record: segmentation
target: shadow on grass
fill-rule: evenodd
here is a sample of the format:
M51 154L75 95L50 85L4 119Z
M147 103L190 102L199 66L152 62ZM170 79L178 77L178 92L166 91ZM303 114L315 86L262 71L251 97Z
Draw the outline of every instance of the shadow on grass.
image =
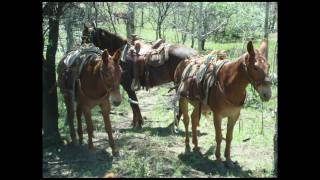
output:
M69 145L65 145L58 147L51 147L43 149L43 177L58 177L62 178L69 177L100 177L104 175L108 170L112 168L112 164L113 158L110 154L104 150L97 149L94 151L90 151L86 145L73 145L67 144Z
M234 167L230 168L225 167L222 163L217 162L216 160L211 160L207 158L214 153L214 146L211 146L207 152L202 155L199 154L195 152L186 153L182 153L178 155L178 158L184 163L194 169L205 173L205 174L225 176L246 177L252 177L252 171L248 170L242 170L242 167L241 167L237 164L234 165Z
M153 137L155 135L163 137L172 135L183 136L183 137L185 136L185 132L179 129L178 129L176 133L173 132L172 128L172 124L170 124L166 127L144 127L141 129L130 128L124 129L119 129L119 132L122 133L132 132L137 133L143 133L149 131ZM208 135L206 134L208 133L202 133L198 131L198 136ZM189 132L189 136L193 135L191 134L193 133Z

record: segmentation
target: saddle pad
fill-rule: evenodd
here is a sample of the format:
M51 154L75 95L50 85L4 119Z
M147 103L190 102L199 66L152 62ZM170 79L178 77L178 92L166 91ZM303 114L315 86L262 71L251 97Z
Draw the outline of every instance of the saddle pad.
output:
M203 99L202 103L206 105L208 104L208 100L209 88L213 86L217 80L217 77L220 70L225 63L229 62L228 60L224 60L222 61L216 61L213 68L212 72L206 76L206 80L203 85L203 88L205 88L205 94L204 92L205 97Z
M210 61L214 61L215 60L214 56L210 55L208 55L205 60L204 63L201 64L199 69L196 73L196 81L198 85L202 80L207 71L208 67L209 67L209 63Z
M76 62L74 61L80 57L80 55L81 49L77 49L77 50L70 51L67 56L64 60L64 63L68 66L66 67L70 67Z

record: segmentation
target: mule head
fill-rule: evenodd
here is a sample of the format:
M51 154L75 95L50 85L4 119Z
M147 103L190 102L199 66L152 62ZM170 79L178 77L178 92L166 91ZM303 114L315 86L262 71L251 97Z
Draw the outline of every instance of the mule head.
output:
M82 40L81 44L88 43L92 43L93 41L93 34L95 31L96 30L94 25L93 23L89 24L90 23L85 23L84 26L84 30L82 32Z
M272 84L268 76L269 65L265 56L266 56L267 40L262 40L261 44L259 49L254 49L253 45L251 41L248 42L247 46L247 50L248 52L245 57L245 61L247 72L249 82L250 82L258 93L262 101L268 101L271 97L272 94L271 89L271 84Z
M110 89L110 100L113 105L116 106L120 105L122 100L120 92L120 88L121 72L122 72L121 68L119 64L121 53L122 52L118 49L113 55L114 56L110 56L107 49L106 48L103 52L102 57L103 64L101 69L104 82L107 88Z

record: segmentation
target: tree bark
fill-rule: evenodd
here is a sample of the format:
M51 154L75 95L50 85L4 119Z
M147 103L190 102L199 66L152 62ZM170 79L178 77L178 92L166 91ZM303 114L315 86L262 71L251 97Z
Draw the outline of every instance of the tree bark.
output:
M191 14L192 10L191 12L192 9L190 8L188 13L186 25L187 28L185 29L188 29L188 27L190 19ZM187 34L186 33L182 33L182 42L184 45L187 37Z
M106 1L107 7L107 11L109 15L111 23L112 26L115 34L117 34L117 33L114 23L114 18L112 16L112 10L110 9L113 9L109 6L112 6L107 2Z
M199 2L198 15L198 51L202 51L203 50L202 45L203 36L202 38L203 32L203 2Z
M96 6L96 2L93 2L93 6L95 10L95 26L98 27L98 8Z
M195 47L194 46L194 34L193 36L195 28L194 16L192 22L191 35L191 48Z
M205 49L204 46L205 48L205 43L206 39L202 39L201 42L201 50L205 50Z
M49 43L47 47L46 59L47 60L43 59L43 136L45 140L49 138L51 142L60 144L61 142L60 135L58 129L58 104L56 82L55 58L58 43L59 31L59 22L63 7L66 4L62 2L55 3L57 2L47 2L50 10L49 19Z
M270 2L266 2L266 6L265 17L265 21L264 30L265 30L264 34L264 38L268 39L269 30L268 27L269 11ZM267 45L266 52L266 57L268 60L268 47Z
M274 136L274 174L277 178L278 173L277 175L278 169L278 116L276 115L277 120L276 121L276 134Z
M141 13L141 22L140 27L143 28L144 24L144 9L142 6Z
M67 35L66 39L67 41L67 51L70 51L74 44L73 32L72 27L72 22L70 21L70 17L67 17L65 21L65 28Z
M127 37L129 38L131 35L135 33L134 19L135 9L135 4L133 2L129 2L128 5L127 20L126 26L127 32Z

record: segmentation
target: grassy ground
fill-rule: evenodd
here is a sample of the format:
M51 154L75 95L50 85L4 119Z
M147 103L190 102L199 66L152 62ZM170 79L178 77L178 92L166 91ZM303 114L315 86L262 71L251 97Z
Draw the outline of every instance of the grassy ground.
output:
M183 123L180 123L178 133L173 135L169 126L173 119L173 113L170 102L174 93L166 93L171 85L169 84L153 88L149 91L140 91L137 93L145 123L142 130L133 130L130 125L132 118L132 113L129 105L126 101L128 95L124 94L124 99L122 104L116 108L112 108L111 120L116 142L120 148L121 157L117 158L112 157L99 108L93 108L94 133L95 137L93 140L96 148L96 152L89 152L86 143L87 137L85 132L85 145L72 147L68 145L56 148L50 147L44 148L43 155L43 173L45 177L101 177L106 173L111 172L121 177L272 177L273 151L273 141L275 117L273 111L276 107L277 99L275 98L264 104L263 109L260 109L259 104L254 103L242 110L240 118L234 130L234 137L232 143L231 158L239 163L234 169L228 169L218 165L215 161L214 153L215 147L215 135L212 119L201 118L198 139L204 156L200 156L196 154L184 154L184 128ZM67 145L70 139L67 128L63 124L64 107L60 105L59 110L61 115L59 119L59 126L62 137ZM223 134L226 134L226 119L223 122ZM264 133L261 135L262 125L262 112L264 121ZM276 87L273 87L273 96L276 96ZM225 145L224 140L222 146L222 155ZM252 97L250 89L247 96Z
M127 95L122 89L123 99L122 104L116 108L112 108L111 120L116 142L120 148L121 157L117 158L112 157L103 123L102 116L98 107L94 108L92 112L95 132L94 144L96 148L96 152L89 152L86 144L87 136L85 131L84 138L85 142L83 146L69 146L70 137L68 129L64 124L64 117L66 112L62 97L58 89L59 107L59 130L66 145L59 147L43 147L43 177L100 177L109 172L121 177L272 177L273 159L273 146L274 126L276 121L274 112L277 108L277 86L272 87L274 98L262 106L256 95L248 85L247 91L248 95L245 107L241 112L240 120L238 121L234 130L231 153L231 158L239 163L234 169L227 169L218 165L215 161L214 153L215 147L215 134L212 119L202 118L200 122L198 140L204 156L200 156L196 154L184 154L184 125L180 122L178 134L172 134L169 125L173 120L173 111L170 103L174 92L167 93L171 83L150 89L149 93L143 90L137 93L144 122L143 129L139 131L132 129L130 125L132 121L132 112L127 100ZM214 42L208 41L205 46L208 51L214 49L222 49L229 50L229 55L231 59L238 56L243 50L243 42L218 44ZM137 31L140 36L149 40L155 40L155 34L150 25L146 24L144 29ZM271 34L269 48L269 63L273 66L274 51L277 34ZM166 36L168 42L174 43L175 32L167 31ZM125 37L125 28L118 27L121 36ZM57 62L62 58L63 52L57 52L56 58ZM226 132L226 119L222 125L224 137ZM225 145L224 140L221 149L223 154ZM190 47L191 41L187 40L186 45ZM62 32L62 43L65 38L64 32ZM263 116L263 134L261 133ZM259 41L253 44L258 47ZM85 130L84 118L83 122Z

